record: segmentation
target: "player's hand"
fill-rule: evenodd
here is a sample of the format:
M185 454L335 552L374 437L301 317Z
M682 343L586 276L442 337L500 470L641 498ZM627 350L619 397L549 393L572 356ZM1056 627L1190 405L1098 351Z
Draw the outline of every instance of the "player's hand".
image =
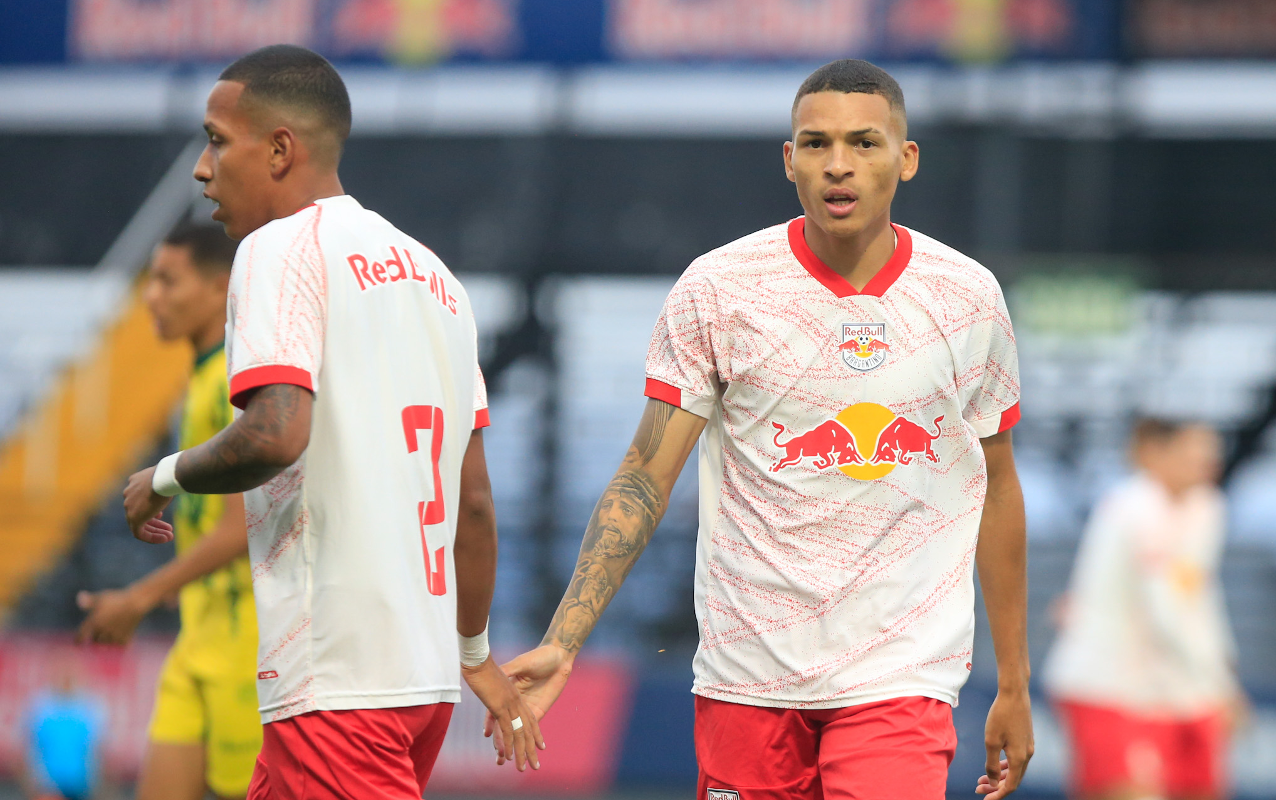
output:
M986 724L985 741L987 755L985 775L980 777L975 792L987 796L984 800L1000 800L1018 788L1034 751L1030 698L1027 688L1011 692L1000 691L990 709ZM999 758L1004 750L1006 759Z
M485 735L492 735L493 729L490 724L494 720L495 730L499 730L498 763L513 759L519 771L524 771L529 763L533 769L539 769L538 749L545 749L545 744L539 728L539 718L520 695L514 686L489 655L483 664L473 668L462 665L462 674L470 688L488 710L489 724L485 724ZM523 724L516 730L514 726L514 719L520 719Z
M85 591L79 592L76 599L78 607L89 614L78 629L76 640L79 644L88 642L123 645L128 643L139 623L151 609L138 592L128 589L92 593Z
M556 645L543 645L508 662L501 667L538 719L542 719L561 694L570 675L575 655ZM498 766L507 760L500 755L502 748L501 733L490 713L485 724L485 735L491 735L498 754Z
M1235 736L1251 727L1253 723L1253 715L1252 704L1243 690L1237 689L1224 707L1223 713L1225 728L1229 736Z
M155 493L152 488L154 466L136 473L130 477L124 491L124 504L129 526L136 538L144 542L158 544L167 543L173 539L173 527L158 517L172 499Z

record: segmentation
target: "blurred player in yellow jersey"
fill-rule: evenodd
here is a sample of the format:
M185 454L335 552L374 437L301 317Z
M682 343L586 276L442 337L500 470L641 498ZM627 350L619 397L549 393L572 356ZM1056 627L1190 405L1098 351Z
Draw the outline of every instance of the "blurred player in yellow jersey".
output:
M140 620L165 598L180 591L181 631L161 673L146 759L138 787L137 800L201 800L209 790L220 797L245 797L262 740L256 689L257 628L242 495L183 495L175 504L173 517L177 558L123 590L80 594L79 604L88 614L79 634L83 640L123 644L128 641ZM223 342L226 322L227 288L236 246L218 227L184 224L174 229L154 253L144 296L163 340L190 340L197 354L181 421L180 448L189 449L213 437L232 421Z

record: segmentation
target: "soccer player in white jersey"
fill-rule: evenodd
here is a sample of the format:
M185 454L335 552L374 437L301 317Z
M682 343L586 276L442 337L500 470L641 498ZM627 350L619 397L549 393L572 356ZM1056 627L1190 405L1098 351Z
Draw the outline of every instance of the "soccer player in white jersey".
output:
M546 712L565 684L576 654L654 532L687 457L700 439L700 526L694 592L701 639L694 663L699 800L854 798L858 800L941 800L956 742L950 711L970 670L977 565L995 645L999 690L986 725L987 764L976 791L997 799L1016 789L1032 752L1026 633L1026 549L1022 497L1013 462L1009 429L1019 417L1015 343L1000 287L987 269L941 243L889 221L896 184L916 174L919 148L907 139L903 94L889 74L864 61L843 60L821 67L802 84L792 109L793 140L784 144L784 163L806 215L745 237L696 259L674 287L656 324L647 360L647 406L631 448L589 522L573 578L540 647L504 666L539 713Z
M1222 459L1218 434L1205 425L1145 417L1135 425L1131 450L1137 473L1112 488L1095 508L1083 536L1066 601L1061 632L1045 662L1045 684L1059 707L1071 745L1071 795L1082 800L1123 800L1154 797L1182 800L1218 799L1227 795L1228 729L1248 705L1233 668L1235 648L1225 611L1219 569L1225 534L1225 499L1216 485Z
M543 744L531 712L487 653L486 625L495 579L496 531L480 428L487 424L486 399L476 359L476 332L466 292L434 254L344 193L336 170L352 118L343 80L325 59L303 48L280 45L252 52L224 70L208 98L205 125L210 142L194 169L229 236L240 241L230 283L226 342L231 402L243 412L217 436L131 477L124 497L134 535L149 542L171 539L171 526L157 518L173 494L244 492L260 637L257 684L265 737L248 797L252 799L420 798L464 680L499 721L504 755L538 767L536 749Z

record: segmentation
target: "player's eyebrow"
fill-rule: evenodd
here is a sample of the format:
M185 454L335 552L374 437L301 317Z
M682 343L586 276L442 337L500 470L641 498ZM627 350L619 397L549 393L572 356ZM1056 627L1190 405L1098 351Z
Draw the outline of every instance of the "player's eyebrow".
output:
M881 134L881 131L872 126L867 128L847 132L846 136L860 136L872 133ZM813 130L804 130L798 132L798 136L823 137L829 135L823 131Z

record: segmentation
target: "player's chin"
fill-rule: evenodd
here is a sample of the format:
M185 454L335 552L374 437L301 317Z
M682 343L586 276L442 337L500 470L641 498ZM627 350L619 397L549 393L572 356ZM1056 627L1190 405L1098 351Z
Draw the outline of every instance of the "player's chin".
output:
M820 211L817 215L817 224L827 234L834 237L854 237L863 231L864 226L858 206L847 215L836 215L827 211L823 202L820 203Z

